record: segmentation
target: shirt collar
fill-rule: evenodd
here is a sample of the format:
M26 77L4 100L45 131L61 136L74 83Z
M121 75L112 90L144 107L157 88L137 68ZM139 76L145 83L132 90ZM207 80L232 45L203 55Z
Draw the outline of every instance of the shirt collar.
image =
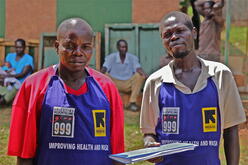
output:
M163 75L162 76L162 82L169 83L177 84L176 83L176 82L179 83L176 80L176 78L173 71L173 66L174 60L172 60L169 64L163 67L161 71L162 71ZM199 60L201 64L201 68L202 70L200 75L198 76L202 78L200 79L206 79L210 77L214 76L214 68L210 66L211 61L207 61L199 57L197 57Z
M120 55L118 51L116 54L117 58L116 56L116 63L121 63ZM127 57L129 57L127 52L126 55L123 65L124 64L128 64L129 62L129 58Z

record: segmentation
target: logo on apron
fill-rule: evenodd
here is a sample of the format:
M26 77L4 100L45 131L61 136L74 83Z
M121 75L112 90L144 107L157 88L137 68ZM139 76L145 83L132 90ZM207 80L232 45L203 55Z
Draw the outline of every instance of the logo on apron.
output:
M209 107L207 108L202 108L202 112L203 124L203 132L216 132L217 130L217 108L215 107Z
M164 107L162 111L162 133L165 134L179 134L179 116L180 108L178 107Z
M74 114L75 112L75 108L61 107L54 107L53 110L52 135L54 137L62 137L73 138L74 136L74 126L75 118Z
M93 113L94 125L94 131L95 137L102 137L106 136L106 110L93 110L92 113Z

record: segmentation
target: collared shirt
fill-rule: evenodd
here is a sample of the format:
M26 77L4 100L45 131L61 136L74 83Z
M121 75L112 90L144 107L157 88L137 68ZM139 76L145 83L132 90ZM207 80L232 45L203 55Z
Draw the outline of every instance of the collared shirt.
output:
M131 78L134 74L136 71L136 69L141 67L138 59L135 55L128 53L126 53L126 57L124 61L124 63L122 63L120 57L119 52L116 52L106 56L103 66L107 68L107 72L109 72L110 76L116 79L121 80L127 80Z
M155 128L157 124L159 116L158 98L161 85L163 82L168 83L173 83L176 88L182 92L186 94L190 94L198 92L207 86L207 78L211 77L215 84L217 88L218 92L219 104L221 119L221 130L234 126L246 121L246 117L244 111L236 85L232 74L229 68L222 64L217 62L209 61L199 58L201 65L201 72L193 91L182 83L177 80L173 72L173 60L167 65L154 73L148 78L145 84L141 109L141 116L140 125L142 133L147 134L155 134ZM212 96L206 96L206 98L201 99L207 99Z

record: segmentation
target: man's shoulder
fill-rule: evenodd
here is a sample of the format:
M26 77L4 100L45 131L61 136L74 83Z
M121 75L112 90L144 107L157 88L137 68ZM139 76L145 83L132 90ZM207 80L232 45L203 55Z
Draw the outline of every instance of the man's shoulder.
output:
M12 58L16 56L16 53L15 53L11 52L13 53L8 53L6 57L7 58L11 58L12 56Z
M26 85L31 86L38 86L43 85L49 80L51 76L55 74L55 71L54 66L49 66L51 67L45 68L39 71L34 73L26 78L24 82Z
M32 56L28 54L24 54L24 57L28 59L33 59L33 57Z
M163 81L163 80L165 77L166 76L171 76L172 74L171 68L170 68L169 64L159 69L150 75L147 80L148 81L158 82Z
M221 73L219 72L226 73L231 73L231 70L224 64L220 62L211 61L207 60L201 59L204 65L208 68L208 71L211 75L215 75Z
M109 54L105 57L112 58L118 55L118 52L114 52Z
M127 52L126 54L131 57L134 58L139 58L137 56L131 53Z
M111 79L109 77L102 73L92 68L88 67L87 68L87 69L90 75L91 76L96 80L97 80L98 83L100 83L100 85L105 87L107 85L113 85L113 83Z
M202 59L203 63L210 68L215 68L219 70L229 70L229 68L224 64L220 62L213 61L207 60Z

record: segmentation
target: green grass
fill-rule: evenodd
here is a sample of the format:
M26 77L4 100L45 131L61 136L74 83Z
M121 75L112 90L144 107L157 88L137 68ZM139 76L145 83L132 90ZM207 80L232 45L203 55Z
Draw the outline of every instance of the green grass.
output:
M135 112L125 111L125 150L128 151L134 150L137 149L143 148L143 137L141 133L140 134L139 125L139 113ZM138 165L149 165L153 164L145 161L136 163Z
M142 136L139 129L139 113L135 112L125 111L125 150L128 151L138 149L143 147L143 143ZM2 108L1 106L0 111L0 165L15 165L16 161L15 157L11 157L6 155L9 130L9 123L11 112L11 108L9 107ZM248 158L248 130L241 130L240 134L241 154L240 165L244 165L247 164ZM148 162L143 161L135 164L139 165L149 165L153 164ZM221 160L224 160L223 148L221 146L220 156ZM221 164L223 165L226 163L224 162Z
M15 157L11 157L6 155L7 149L7 144L9 132L9 124L11 112L11 108L9 107L1 107L0 110L0 165L14 165L16 164L15 161L16 160Z
M248 42L247 44L248 40L247 37L248 37L247 35L248 27L236 26L232 25L231 27L230 36L230 43L242 51L243 53L248 53L248 52L246 52L247 50Z
M247 49L248 49L248 43L247 35L248 27L241 26L237 26L233 25L231 26L230 35L230 51L230 55L248 55ZM222 47L222 51L224 55L224 43L225 39L226 29L224 29L221 34L222 42L223 40Z

